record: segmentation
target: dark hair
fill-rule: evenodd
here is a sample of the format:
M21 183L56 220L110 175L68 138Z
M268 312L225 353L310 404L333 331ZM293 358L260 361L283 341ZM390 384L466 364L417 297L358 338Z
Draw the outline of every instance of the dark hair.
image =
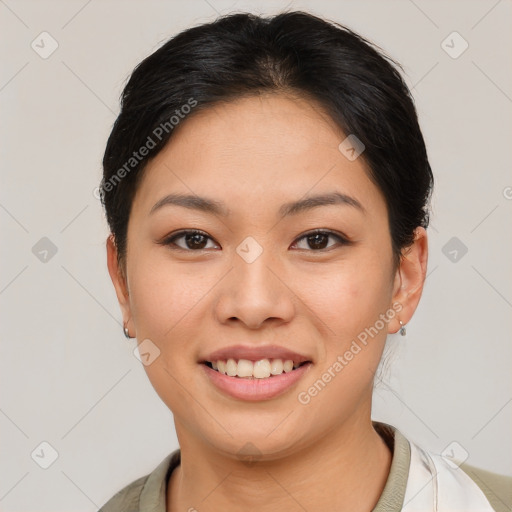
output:
M307 97L321 105L347 136L353 133L364 145L363 161L367 164L369 176L382 193L386 201L395 262L399 261L402 249L412 244L416 226L428 227L428 210L433 178L412 97L397 68L403 69L379 48L344 26L324 20L304 12L287 12L271 17L262 17L246 13L228 15L206 24L187 29L172 38L135 68L121 96L121 111L110 134L103 159L104 174L100 187L100 195L117 248L120 261L124 261L127 241L127 228L132 203L146 163L164 147L176 126L190 115L213 104L263 92L279 92Z

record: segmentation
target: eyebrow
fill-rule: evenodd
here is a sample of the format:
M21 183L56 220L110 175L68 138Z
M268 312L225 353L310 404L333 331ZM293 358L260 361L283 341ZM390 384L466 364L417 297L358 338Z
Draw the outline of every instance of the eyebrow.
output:
M317 207L329 205L347 205L355 208L366 214L366 211L360 202L356 199L348 195L337 192L333 192L314 196L310 196L300 200L283 204L279 210L279 214L282 218L288 216L297 214ZM215 215L226 217L230 215L230 210L225 207L223 203L212 199L195 195L173 194L169 194L162 198L154 205L150 211L150 215L165 206L170 205L174 205L196 210Z

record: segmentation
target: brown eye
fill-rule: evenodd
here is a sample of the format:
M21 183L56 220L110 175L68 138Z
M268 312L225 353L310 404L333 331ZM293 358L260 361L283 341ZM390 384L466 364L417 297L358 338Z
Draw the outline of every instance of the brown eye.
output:
M301 249L317 251L325 250L337 245L346 245L350 242L340 235L330 231L325 231L317 230L317 231L304 235L298 239L298 241L294 245ZM306 247L299 247L299 244L303 239L306 243ZM334 239L335 242L329 244L329 239Z
M207 247L209 241L213 241L210 237L201 231L192 230L190 231L182 231L167 238L161 243L164 245L173 246L186 251L193 251L207 249L212 247Z
M216 244L214 243L212 238L203 232L195 230L189 230L180 232L172 235L161 242L163 245L170 246L177 249L191 252L215 248ZM297 239L294 246L299 249L317 252L329 249L336 246L348 245L350 242L342 236L336 233L329 231L316 230L318 231L308 233ZM208 246L209 242L213 243L213 246Z
M188 234L183 236L186 244L187 248L192 249L204 249L207 244L207 237L201 234Z

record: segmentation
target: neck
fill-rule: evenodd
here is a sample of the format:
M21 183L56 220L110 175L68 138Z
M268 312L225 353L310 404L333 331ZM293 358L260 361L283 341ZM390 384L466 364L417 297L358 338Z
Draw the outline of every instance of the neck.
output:
M168 485L167 504L168 512L199 510L203 512L222 510L228 512L246 509L262 512L273 511L281 507L285 510L305 510L309 512L330 510L345 511L372 511L377 502L387 481L392 458L392 454L384 441L374 429L369 418L347 423L292 455L275 460L263 460L250 463L221 455L217 451L197 442L181 442L181 465L173 471Z

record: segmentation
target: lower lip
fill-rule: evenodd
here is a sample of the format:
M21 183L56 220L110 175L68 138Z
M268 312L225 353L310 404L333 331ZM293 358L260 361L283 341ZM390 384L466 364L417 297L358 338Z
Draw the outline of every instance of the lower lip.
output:
M201 364L211 382L221 391L234 398L247 401L260 401L274 398L286 392L303 377L311 365L311 363L307 363L302 365L290 372L262 379L251 379L235 377L231 377L212 369L205 364Z

